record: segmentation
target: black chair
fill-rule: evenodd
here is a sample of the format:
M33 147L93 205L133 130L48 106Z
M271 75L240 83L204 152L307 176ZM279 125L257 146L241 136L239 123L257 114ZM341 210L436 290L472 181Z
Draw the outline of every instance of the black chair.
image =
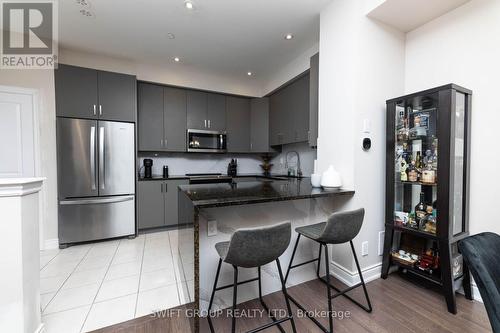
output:
M458 246L464 260L464 272L466 279L468 274L467 268L472 275L477 285L484 303L492 328L495 333L500 333L500 236L491 232L486 232L468 237L459 242Z
M233 308L232 327L231 332L236 332L236 319L234 315L234 311L237 305L237 286L258 280L259 295L259 299L263 307L271 316L272 322L247 332L258 332L276 325L282 333L286 333L280 324L290 319L293 332L296 333L296 328L280 264L279 258L289 246L291 235L291 223L285 222L274 226L248 229L239 229L232 236L230 241L217 243L215 246L220 258L218 265L213 289L209 304L208 310L209 314L207 318L211 332L213 333L214 329L210 314L212 308L215 292L227 288L233 288ZM270 312L268 307L262 298L261 277L261 266L265 265L274 261L276 262L287 309L287 317L279 319L275 318ZM217 287L222 261L232 265L234 270L234 283L227 286ZM258 277L244 281L238 282L238 267L251 268L258 268Z
M316 273L319 280L327 285L327 292L329 317L329 331L315 318L296 300L289 295L290 300L299 308L322 330L327 333L333 331L332 304L332 300L337 297L342 295L367 312L372 312L372 307L352 241L360 231L363 222L365 210L362 208L358 210L334 213L330 216L327 222L304 226L294 229L298 234L290 262L285 279L285 284L291 269L311 263L317 262L317 269ZM338 289L330 283L328 244L341 244L349 242L351 247L361 282L343 290ZM319 243L319 255L317 259L313 259L299 264L293 265L293 261L301 235ZM345 293L361 286L363 287L368 307L363 305ZM320 277L319 272L321 256L323 246L325 251L325 257L326 279ZM338 292L333 295L331 289L333 289Z

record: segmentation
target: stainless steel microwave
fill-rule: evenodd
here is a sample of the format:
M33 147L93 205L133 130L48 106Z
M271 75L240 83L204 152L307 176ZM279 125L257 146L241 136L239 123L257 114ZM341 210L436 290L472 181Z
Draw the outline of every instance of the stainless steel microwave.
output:
M188 144L187 151L190 152L196 152L219 153L223 153L227 151L227 136L226 132L191 129L187 129L187 140Z

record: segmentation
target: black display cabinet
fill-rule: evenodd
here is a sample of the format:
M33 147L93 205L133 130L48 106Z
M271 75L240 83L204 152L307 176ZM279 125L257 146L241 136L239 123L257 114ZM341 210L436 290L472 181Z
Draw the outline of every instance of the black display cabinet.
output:
M467 299L471 299L470 276L457 249L457 242L468 235L470 132L471 91L453 84L449 84L417 93L388 100L387 107L386 212L382 278L386 279L391 267L410 277L414 281L435 286L444 294L449 312L456 313L455 293L462 281Z

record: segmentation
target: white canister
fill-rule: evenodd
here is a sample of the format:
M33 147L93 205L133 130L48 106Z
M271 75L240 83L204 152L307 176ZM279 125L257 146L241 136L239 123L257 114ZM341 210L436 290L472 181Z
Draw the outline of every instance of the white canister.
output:
M321 187L321 183L322 175L320 174L311 174L311 183L313 187L317 188Z
M328 169L323 173L321 181L321 186L325 188L339 188L342 186L342 182L340 174L338 173L332 165L330 165Z

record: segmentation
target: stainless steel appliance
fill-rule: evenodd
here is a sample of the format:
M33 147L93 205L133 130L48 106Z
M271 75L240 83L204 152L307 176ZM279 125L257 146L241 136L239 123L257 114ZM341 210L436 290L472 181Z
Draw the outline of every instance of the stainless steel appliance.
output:
M188 143L187 152L200 152L219 153L223 153L227 151L227 136L226 132L201 130L189 129L187 131L187 139Z
M68 244L124 236L135 235L135 153L134 124L117 122L63 118L57 118L58 181L58 191L59 239L60 247L64 247Z
M232 177L228 176L225 176L219 173L190 173L192 174L187 174L185 175L189 177L189 183L192 184L199 184L220 183L232 183Z
M153 160L151 159L145 159L143 160L144 172L144 178L152 178L152 172Z

